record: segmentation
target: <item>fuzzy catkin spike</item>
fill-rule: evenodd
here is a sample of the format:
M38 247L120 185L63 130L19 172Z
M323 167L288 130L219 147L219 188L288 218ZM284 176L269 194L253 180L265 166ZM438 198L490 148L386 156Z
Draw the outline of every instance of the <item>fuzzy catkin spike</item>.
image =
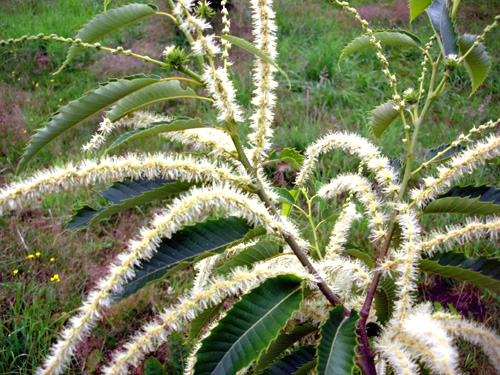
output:
M0 190L0 213L8 210L12 210L23 206L30 202L50 194L73 189L83 186L91 186L97 182L107 184L127 178L137 179L144 178L152 179L159 177L166 179L212 183L225 181L235 186L245 186L250 183L250 178L245 175L239 176L234 174L232 168L222 163L212 163L206 160L180 155L172 157L166 157L161 154L145 154L141 155L129 154L122 157L105 157L97 161L91 160L84 160L75 166L71 163L61 168L55 168L38 172L28 180L12 184Z
M376 345L376 348L382 358L383 358L390 364L396 375L416 375L420 374L417 363L415 361L408 353L408 352L400 343L389 340L385 340Z
M356 210L356 205L352 202L347 202L342 209L341 213L336 221L330 237L329 242L325 250L325 255L326 259L334 261L339 255L343 249L344 244L347 242L348 234L354 220L358 219L360 216Z

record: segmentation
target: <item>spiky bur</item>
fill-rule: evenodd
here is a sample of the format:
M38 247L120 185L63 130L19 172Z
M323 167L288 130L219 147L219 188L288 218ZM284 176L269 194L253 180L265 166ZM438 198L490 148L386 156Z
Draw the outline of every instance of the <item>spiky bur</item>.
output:
M274 109L276 102L276 96L274 92L278 85L273 76L277 69L269 63L261 59L256 60L253 73L253 79L255 87L253 94L252 104L254 105L254 112L251 117L251 125L252 133L249 134L249 140L252 146L251 153L251 157L254 167L258 165L266 155L271 145L270 140L273 134L272 125L274 118ZM276 42L276 37L275 35L277 28L274 20L275 14L272 8L272 0L251 0L254 45L274 61L277 57Z
M451 185L455 181L467 174L471 174L477 166L481 165L490 160L500 155L500 137L492 135L485 140L477 143L475 147L466 150L456 155L448 162L448 167L438 167L439 174L437 178L431 177L424 178L425 185L419 189L414 189L411 193L411 197L417 205L422 206L431 200L436 198L436 196L445 192Z
M225 181L236 186L245 186L250 183L250 178L245 175L237 175L232 167L221 162L215 163L202 159L181 155L167 157L162 154L130 154L123 157L105 157L97 161L85 160L75 166L71 163L61 168L54 168L38 172L28 180L12 184L0 191L0 212L22 207L28 203L54 193L75 189L82 186L91 186L97 182L107 184L127 178L137 179L144 178L153 179L159 177L166 179L212 183Z
M310 175L317 161L319 155L335 149L341 149L345 151L358 156L370 171L374 174L377 181L386 193L394 196L399 192L400 188L397 182L398 179L393 169L390 165L389 159L382 155L376 146L364 138L352 133L344 132L336 132L328 135L322 138L307 148L304 163L298 175L296 182L297 187L303 185Z
M134 276L134 267L140 264L142 260L149 259L154 253L162 238L170 238L173 234L187 225L203 220L214 209L245 219L251 224L264 226L268 232L277 234L289 233L289 229L281 222L277 222L262 204L247 195L229 186L222 185L209 188L196 188L191 190L187 196L174 200L169 210L155 217L150 225L142 229L140 237L130 242L127 251L119 256L117 261L110 267L109 276L99 281L97 290L91 293L80 310L79 314L71 319L68 327L63 332L59 341L53 346L51 354L37 374L57 374L64 370L76 347L90 331L95 323L100 318L102 307L110 304L110 294L120 291L124 282Z

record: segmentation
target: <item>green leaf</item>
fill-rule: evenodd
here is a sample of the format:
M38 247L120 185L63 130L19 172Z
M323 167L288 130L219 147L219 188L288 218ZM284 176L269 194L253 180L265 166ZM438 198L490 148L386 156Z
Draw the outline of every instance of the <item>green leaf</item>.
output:
M314 361L316 352L315 346L311 345L301 347L297 350L275 362L262 373L265 375L288 375L295 374L300 368L309 363Z
M103 12L96 16L79 30L75 38L80 40L85 43L92 43L112 32L150 16L156 14L157 7L150 4L129 4L122 7ZM55 74L61 72L68 64L83 48L73 45L68 52L67 57L63 64ZM104 4L105 10L110 1Z
M286 163L291 165L294 169L300 170L303 162L304 157L300 153L300 152L295 149L291 148L286 148L281 151L279 158L279 160Z
M190 88L182 89L178 80L164 80L144 88L125 97L116 103L106 114L110 121L114 122L130 113L149 105L168 100L187 98L210 100L210 99L197 96L195 92Z
M424 210L424 214L445 213L458 213L480 215L491 215L500 213L500 191L494 187L483 185L478 187L470 185L463 187L453 187L447 192L429 203Z
M455 252L440 252L429 258L424 258L419 261L419 268L423 271L451 278L462 281L466 281L472 284L489 290L496 293L500 293L500 261L496 259L488 259L484 257L474 258L467 258L464 254Z
M243 39L234 36L228 35L223 35L219 38L226 40L235 45L258 57L268 63L272 65L284 76L287 81L290 89L291 87L291 83L288 76L279 66L276 62L251 43Z
M345 317L343 305L339 305L330 311L330 315L327 321L321 328L321 339L317 348L318 362L317 370L319 375L327 375L331 374L340 375L351 375L353 370L356 354L355 350L358 345L356 333L356 326L359 316L357 312L352 309L349 317Z
M458 34L457 34L447 6L447 0L434 0L431 6L427 10L432 26L437 36L443 52L444 56L452 54L458 55L457 47L458 39Z
M319 329L310 323L305 323L307 324L295 326L290 332L282 332L269 346L260 356L255 366L255 374L260 374L266 368L277 358L284 353L286 349L290 348L294 343Z
M466 147L460 144L454 147L453 147L441 156L432 162L435 163L443 162L450 159L452 157L457 153L464 151ZM426 162L434 158L435 156L449 147L450 147L450 144L444 144L436 148L432 149L425 155L424 159Z
M379 139L383 133L400 115L400 111L392 100L389 101L378 106L371 112L371 120L368 125L373 132L374 135Z
M199 313L197 317L190 322L189 335L188 340L191 341L198 337L202 329L215 319L219 314L225 302L224 301L216 305L209 307L204 310L200 313Z
M138 139L162 133L190 129L207 127L202 123L200 118L177 117L170 121L155 122L146 127L136 129L123 135L109 147L106 151L107 152L116 147L132 140Z
M410 19L410 23L412 21L430 6L433 0L409 0Z
M394 281L391 277L383 276L380 281L374 297L374 304L376 312L377 317L380 324L385 325L389 320L393 313L394 309L394 304L396 300L396 286Z
M227 247L232 247L249 241L261 236L265 235L267 232L265 228L260 226L258 226L248 231L242 239L233 242Z
M291 211L295 203L299 193L299 189L288 190L284 188L275 188L275 190L279 196L278 198L278 202L282 203L282 206L281 215L287 217Z
M317 365L317 358L314 359L314 360L305 364L298 369L293 375L308 375L312 374L312 372Z
M256 262L268 259L280 253L280 245L273 241L267 240L263 240L252 246L251 246L237 254L232 258L216 268L215 275L222 275L230 272L237 267L241 267L250 266Z
M407 46L419 48L421 47L420 39L416 36L407 32L385 31L373 33L376 40L382 45L394 45ZM339 60L340 61L347 56L360 50L373 47L370 41L370 37L367 35L363 35L356 38L343 48Z
M144 368L144 375L168 375L168 373L166 369L162 366L158 359L154 357L149 357L145 363Z
M343 249L342 254L347 254L353 257L362 261L365 265L371 269L372 269L376 266L375 265L372 259L369 254L368 254L349 244L348 244L344 250Z
M151 259L134 268L135 276L126 283L122 292L113 296L115 301L120 300L136 292L149 283L155 281L164 277L167 271L180 262L192 261L201 256L205 256L210 253L222 253L229 244L236 240L241 238L248 232L250 228L244 220L234 217L229 217L216 220L209 220L192 226L188 226L176 233L174 233L170 239L163 239Z
M485 80L489 72L491 65L491 60L484 45L481 43L465 57L465 62L466 68L472 82L472 95L476 90ZM459 47L462 56L472 47L476 40L476 35L464 34L459 38Z
M121 182L116 182L108 189L98 193L113 203L100 210L95 210L90 207L86 206L78 210L73 216L67 225L66 230L85 227L119 212L149 202L186 191L193 185L192 183L182 182L158 178L151 180L145 178L135 181L127 179Z
M161 77L153 75L154 76L133 76L120 80L111 82L87 93L79 99L70 103L59 110L44 127L38 129L31 139L23 156L17 168L19 172L34 155L55 138L79 123L98 113L107 107L117 102L121 99L133 93L159 81Z
M263 284L242 297L212 331L209 337L202 341L202 345L196 356L197 360L193 372L198 375L232 375L250 364L269 344L277 335L280 330L284 327L294 311L298 310L303 298L302 294L301 279L292 275L283 275L266 280Z

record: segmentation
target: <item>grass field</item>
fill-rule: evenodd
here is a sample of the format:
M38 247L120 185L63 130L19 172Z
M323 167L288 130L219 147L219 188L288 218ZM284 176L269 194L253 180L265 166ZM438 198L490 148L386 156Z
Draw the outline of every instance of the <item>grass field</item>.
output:
M73 208L96 200L95 192L83 190L49 197L25 209L6 214L0 218L0 374L31 374L44 358L57 333L93 287L115 255L123 250L127 242L158 209L150 205L119 214L100 224L79 232L62 232ZM372 138L367 125L370 111L392 94L381 76L380 65L371 50L362 51L338 63L342 47L361 32L358 24L325 0L307 0L299 3L289 0L276 0L280 63L291 79L290 91L281 75L276 114L275 148L294 147L302 151L315 139L331 131L348 130ZM0 185L17 180L14 171L30 135L58 108L107 80L141 72L165 74L155 68L122 56L111 56L101 52L83 52L59 75L51 75L64 62L66 46L52 42L34 42L0 49ZM417 155L420 159L430 149L450 141L473 126L499 117L500 85L500 38L497 30L487 37L486 44L493 61L487 85L482 85L472 97L467 72L461 68L451 78L446 92L435 104L421 133ZM172 302L189 284L190 271L186 271L174 279L161 282L114 306L88 342L79 349L68 374L94 374L138 325ZM52 0L48 1L0 0L0 39L40 33L70 36L102 8L102 0ZM450 303L481 310L476 317L499 332L500 298L463 284L429 277L422 280L420 288L423 296L432 300L434 286L445 288ZM102 44L117 45L157 57L166 45L181 40L166 17L140 22L108 38ZM94 132L101 117L96 116L61 137L40 153L21 176L25 176L38 169L80 158L79 148ZM377 28L408 28L408 18L405 1L359 1L360 13ZM480 2L464 2L459 21L461 32L479 33L500 10L499 1L488 0ZM395 47L386 49L387 56L403 87L414 84L420 73L420 54L408 48ZM243 52L233 48L232 57L236 63L232 68L239 99L250 110L252 60ZM182 338L179 334L155 355L168 374L180 374L187 351L182 345ZM315 177L321 181L352 168L356 161L337 151L322 158ZM466 374L494 374L483 353L464 343L462 360ZM400 124L393 124L380 140L374 140L391 159L401 157L403 133ZM156 106L155 110L178 115L195 115L214 120L214 112L205 104L180 103ZM250 13L246 2L237 0L232 9L232 32L241 37L251 38ZM463 184L484 183L500 186L498 163L491 163L464 180ZM467 255L499 257L498 243L482 243L464 248ZM155 139L152 143L136 142L118 151L164 150L172 146ZM294 176L291 170L269 169L270 176L281 186L291 186ZM427 20L421 16L409 26L410 30L426 40L431 34ZM439 220L439 224L461 222L465 218L455 215ZM359 224L359 246L365 245L366 224ZM425 222L427 231L437 223L432 216ZM124 1L111 1L112 6L128 3ZM146 372L139 366L137 373Z

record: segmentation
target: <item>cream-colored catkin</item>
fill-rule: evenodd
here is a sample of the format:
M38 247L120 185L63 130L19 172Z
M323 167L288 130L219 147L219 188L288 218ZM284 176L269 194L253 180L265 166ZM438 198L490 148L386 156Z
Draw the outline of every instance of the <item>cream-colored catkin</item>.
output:
M346 242L353 222L360 217L356 210L356 205L350 201L343 206L341 213L337 219L331 233L330 238L325 250L325 259L330 260L335 260L341 253Z
M399 192L400 188L397 182L398 178L390 164L389 159L382 155L376 146L364 138L355 134L344 132L336 132L328 135L320 139L307 148L303 165L299 173L296 181L296 185L300 186L304 184L312 172L318 157L322 154L335 149L340 149L360 157L363 162L369 170L373 172L377 181L383 188L386 193L394 196Z
M138 179L142 178L153 179L158 177L170 180L174 180L212 183L225 181L236 186L246 186L252 180L247 176L234 175L233 168L221 162L215 163L202 159L182 155L167 157L162 154L129 154L122 157L105 157L99 160L85 160L76 165L71 163L61 168L54 168L37 172L30 178L25 181L14 183L0 190L0 213L22 207L30 202L47 196L47 195L75 189L82 186L92 186L96 183L108 184L117 181L121 181L125 178Z
M254 166L257 166L267 154L271 144L270 140L273 134L272 124L274 119L274 109L276 102L276 96L274 92L278 85L273 76L277 69L271 64L262 59L257 59L254 67L253 80L255 87L253 94L252 104L254 105L254 114L250 117L251 121L250 126L252 130L248 137L252 147L251 152L251 159ZM274 61L277 56L275 32L277 28L274 20L275 14L272 5L272 0L251 0L254 45L270 58Z
M380 342L375 346L377 351L383 359L385 359L394 371L395 375L416 375L420 374L419 368L415 360L411 356L403 345L396 341L390 340L384 340Z
M192 147L199 151L208 152L212 156L226 156L233 155L237 152L230 136L222 130L217 128L200 128L198 129L191 129L180 131L170 132L163 134L164 137L173 140L180 142L184 145Z

